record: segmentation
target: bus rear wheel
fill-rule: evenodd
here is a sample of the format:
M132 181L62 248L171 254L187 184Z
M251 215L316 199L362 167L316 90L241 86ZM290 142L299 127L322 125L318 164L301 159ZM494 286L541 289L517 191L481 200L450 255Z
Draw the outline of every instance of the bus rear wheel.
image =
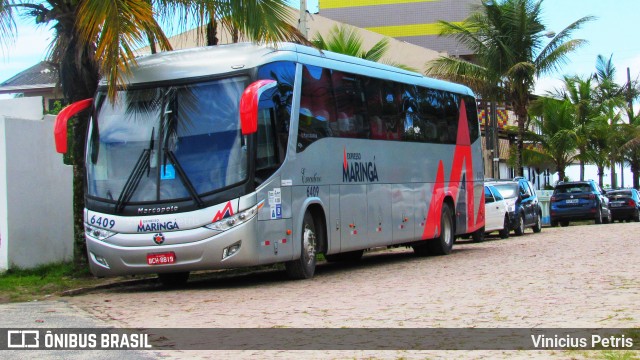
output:
M316 265L316 254L318 241L316 228L313 216L307 211L304 216L301 234L301 254L299 258L285 263L285 267L287 275L290 279L307 279L313 277Z
M431 240L425 242L427 243L414 246L414 252L418 255L423 255L428 252L429 254L436 255L446 255L451 253L454 241L455 233L452 211L450 207L446 202L442 206L440 229L440 234L438 238Z

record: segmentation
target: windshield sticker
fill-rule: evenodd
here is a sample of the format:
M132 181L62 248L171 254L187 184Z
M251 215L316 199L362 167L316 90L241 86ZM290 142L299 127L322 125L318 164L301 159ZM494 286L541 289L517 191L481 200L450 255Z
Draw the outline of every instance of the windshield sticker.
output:
M270 207L270 219L282 219L282 207L281 188L274 188L273 190L268 192L268 200Z
M169 164L165 165L161 165L160 170L160 179L163 180L171 180L175 179L176 175L174 166L172 164Z

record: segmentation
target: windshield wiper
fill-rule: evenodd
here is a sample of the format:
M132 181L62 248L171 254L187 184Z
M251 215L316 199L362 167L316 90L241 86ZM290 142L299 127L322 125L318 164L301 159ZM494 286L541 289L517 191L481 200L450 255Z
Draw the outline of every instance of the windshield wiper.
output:
M135 165L124 186L116 203L115 211L120 212L122 211L126 203L128 203L135 192L141 180L145 170L147 170L147 176L149 176L151 167L150 162L151 153L154 146L154 135L155 127L152 130L149 148L144 149L140 155Z
M178 161L173 151L164 148L163 150L166 157L168 157L170 161L174 166L177 173L182 183L185 187L194 201L195 201L198 207L203 207L204 203L198 194L193 185L186 174L184 170Z

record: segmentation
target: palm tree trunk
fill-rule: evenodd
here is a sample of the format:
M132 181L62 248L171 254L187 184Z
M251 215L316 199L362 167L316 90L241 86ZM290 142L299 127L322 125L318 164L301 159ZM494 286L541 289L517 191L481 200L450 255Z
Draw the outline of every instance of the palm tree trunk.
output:
M517 119L518 128L517 151L516 165L514 170L516 171L516 176L524 176L523 165L523 155L524 141L526 114L526 108L519 108L516 113Z
M585 171L585 164L583 160L580 160L579 164L580 168L580 181L584 181Z
M616 166L616 162L613 160L611 160L610 163L611 184L612 189L613 188L617 188L617 176L615 166Z
M633 188L638 189L640 188L640 159L634 159L634 160L630 162L630 166L633 178Z
M598 173L599 185L602 189L604 186L603 180L604 172L604 166L598 165Z

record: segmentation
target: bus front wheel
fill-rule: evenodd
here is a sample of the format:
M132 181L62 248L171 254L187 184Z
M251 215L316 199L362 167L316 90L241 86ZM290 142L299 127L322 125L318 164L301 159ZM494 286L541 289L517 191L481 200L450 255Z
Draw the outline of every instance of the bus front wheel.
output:
M301 234L301 254L299 258L285 263L285 266L287 274L290 279L307 279L313 277L316 265L316 254L318 241L316 228L313 217L310 212L307 211L304 216Z

